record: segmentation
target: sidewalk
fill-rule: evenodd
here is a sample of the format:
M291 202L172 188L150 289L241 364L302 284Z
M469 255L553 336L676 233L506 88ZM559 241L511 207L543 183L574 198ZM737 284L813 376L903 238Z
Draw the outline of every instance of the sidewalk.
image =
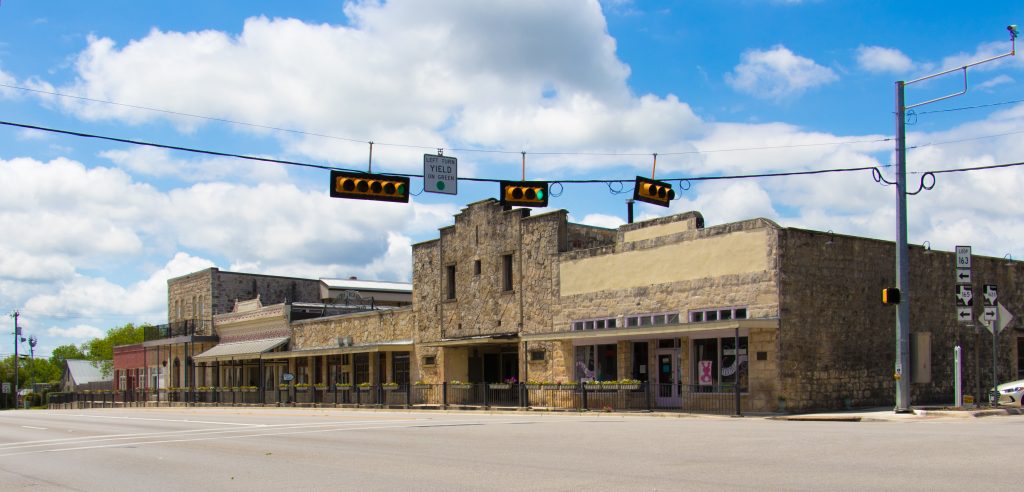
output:
M890 408L877 408L818 413L770 416L768 419L794 421L846 421L851 422L874 421L896 421L917 420L941 418L975 418L993 416L1024 415L1024 410L1015 407L995 408L957 409L947 407L923 407L914 409L908 413L896 413Z

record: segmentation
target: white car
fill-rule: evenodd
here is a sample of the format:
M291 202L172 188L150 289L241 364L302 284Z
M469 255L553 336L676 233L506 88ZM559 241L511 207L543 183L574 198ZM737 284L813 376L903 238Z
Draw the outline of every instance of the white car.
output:
M1024 379L998 385L996 388L999 393L999 398L998 403L1001 405L1021 406L1021 400L1024 395Z

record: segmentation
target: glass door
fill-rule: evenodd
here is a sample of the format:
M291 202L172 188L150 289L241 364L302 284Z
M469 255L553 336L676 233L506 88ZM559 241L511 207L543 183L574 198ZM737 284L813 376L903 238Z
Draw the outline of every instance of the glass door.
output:
M680 398L678 372L678 350L659 350L656 356L657 364L656 377L657 375L656 388L656 402L658 407L674 407L680 405Z

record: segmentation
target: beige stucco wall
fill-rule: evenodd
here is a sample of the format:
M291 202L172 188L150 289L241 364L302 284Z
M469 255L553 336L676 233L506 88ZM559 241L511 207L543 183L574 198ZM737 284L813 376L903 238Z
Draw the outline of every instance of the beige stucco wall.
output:
M560 263L561 296L565 296L649 286L656 284L751 273L762 272L769 269L767 250L769 237L766 229L737 232L722 236L715 236L668 244L658 247L566 261ZM661 229L672 224L641 229L637 233L654 229Z
M668 223L650 226L632 230L623 231L623 242L629 242L639 241L672 234L684 232L692 227L685 221L677 221Z

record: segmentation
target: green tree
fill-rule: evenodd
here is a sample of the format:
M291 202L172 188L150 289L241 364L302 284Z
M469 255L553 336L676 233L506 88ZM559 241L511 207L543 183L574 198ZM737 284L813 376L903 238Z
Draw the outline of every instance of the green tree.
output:
M87 359L85 352L80 348L72 344L57 346L52 352L48 362L62 370L64 363L64 361L69 359L74 360Z
M131 322L123 326L111 328L103 338L95 338L83 344L83 348L87 359L92 361L102 372L106 376L111 375L113 368L113 347L141 343L144 339L144 331L145 325L134 326Z

